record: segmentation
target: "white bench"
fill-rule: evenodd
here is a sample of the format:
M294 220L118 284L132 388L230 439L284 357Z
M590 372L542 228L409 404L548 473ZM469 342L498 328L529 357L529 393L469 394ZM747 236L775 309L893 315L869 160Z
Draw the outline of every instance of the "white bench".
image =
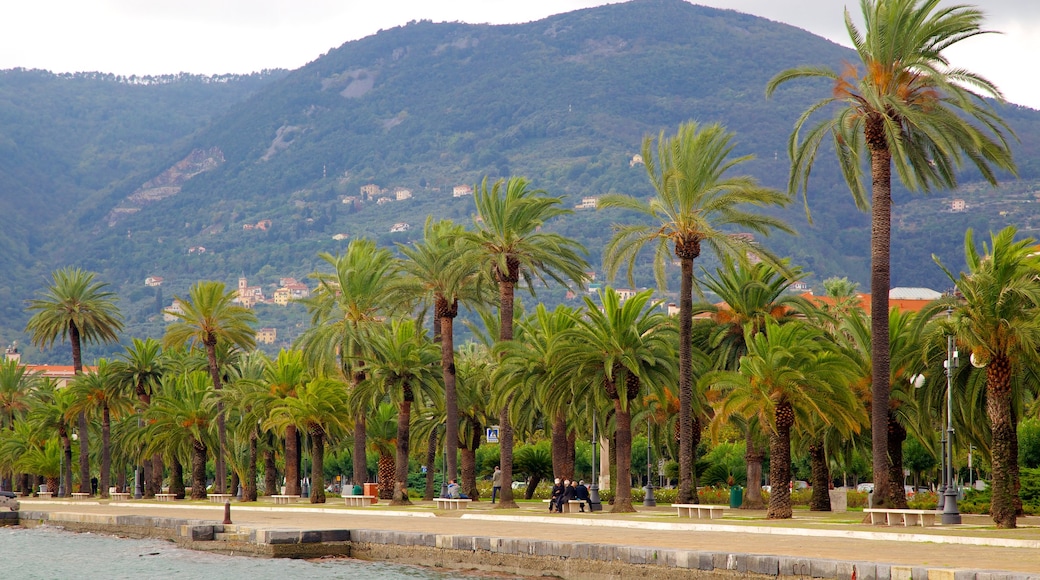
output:
M43 499L50 499L54 496L52 492L38 492L38 498Z
M75 492L71 494L73 500L80 500L87 499L91 497L91 493L79 492Z
M213 503L223 504L227 501L229 501L234 497L233 494L228 494L212 493L207 496L210 502Z
M584 511L580 509L586 502L583 500L567 500L569 501L561 506L562 510L561 513L576 513L579 511ZM547 499L542 501L544 503L548 503L552 500Z
M290 504L295 503L302 496L296 495L274 495L271 496L274 500L276 504Z
M109 494L111 500L116 501L126 501L130 499L130 493L126 492L113 492Z
M723 518L724 510L729 506L699 504L672 504L677 510L678 517L700 518L719 519Z
M376 497L368 495L344 495L343 498L345 502L345 505L355 507L362 507L369 506L376 503Z
M454 510L465 509L472 500L468 499L437 498L436 498L435 499L437 509Z
M168 493L156 493L155 496L156 501L163 502L171 502L176 500L176 494Z
M935 525L936 512L931 510L896 509L869 508L862 510L870 515L871 525L877 525L882 523L889 526L900 525L907 527L921 525L919 526L926 527Z

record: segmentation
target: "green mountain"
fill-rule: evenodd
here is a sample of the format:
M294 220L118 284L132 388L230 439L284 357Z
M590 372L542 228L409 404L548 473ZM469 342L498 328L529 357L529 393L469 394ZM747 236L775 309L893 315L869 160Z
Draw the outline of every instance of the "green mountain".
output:
M23 327L22 301L45 284L47 271L67 263L95 270L119 289L135 332L161 332L155 316L163 299L143 283L146 276L164 276L166 301L200 278L233 282L245 274L252 284L272 285L285 275L303 279L316 265L318 251L338 252L352 236L371 236L384 244L418 238L427 215L469 222L473 200L453 195L453 187L516 174L576 205L585 197L611 192L650 194L644 167L634 160L644 136L673 131L682 121L720 122L737 133L738 153L757 156L743 168L771 186L785 187L788 170L786 140L797 114L831 89L824 85L793 85L766 101L763 86L778 71L801 64L840 65L855 58L849 50L796 28L736 12L699 7L680 0L636 0L559 15L527 24L491 26L419 21L346 44L291 73L248 77L215 89L211 83L148 85L111 82L99 85L36 72L12 71L5 76L37 75L40 89L0 85L0 202L3 206L0 267L19 274L5 284L0 339ZM1021 138L1016 150L1021 176L1006 192L977 187L922 198L897 191L893 257L893 284L944 288L947 284L929 257L934 253L957 265L966 226L985 231L1010 221L1033 230L1033 192L1040 190L1040 112L1008 105L1002 112ZM866 284L869 264L869 218L855 209L832 159L822 158L814 172L809 199L811 225L799 200L782 213L801 233L764 241L820 279L841 274ZM582 209L548 226L584 242L596 267L612 224L626 216ZM9 118L24 131L39 130L44 136L25 146L6 131ZM953 197L966 199L969 212L949 212ZM651 285L647 270L641 270L637 284ZM396 190L407 190L411 197L397 201ZM967 171L962 178L970 184L979 178ZM78 138L63 142L68 126ZM9 111L7 99L23 103Z

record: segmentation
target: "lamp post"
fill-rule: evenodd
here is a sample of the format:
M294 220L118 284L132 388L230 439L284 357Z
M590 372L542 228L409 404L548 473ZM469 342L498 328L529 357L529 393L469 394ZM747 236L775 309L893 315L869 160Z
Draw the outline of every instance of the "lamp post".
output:
M140 461L138 461L135 468L134 499L138 500L143 498L143 476ZM140 415L140 411L138 411L138 430L142 430L143 423Z
M647 387L647 473L647 485L646 483L643 505L647 507L653 507L657 505L654 495L654 490L651 477L651 433L649 395L649 387Z
M941 521L943 525L961 524L961 516L958 510L952 448L953 441L952 408L952 389L953 373L959 363L959 356L955 346L953 334L948 334L947 339L947 358L945 362L947 382L946 404L947 408L947 425L944 448L945 456L945 466L944 470L945 488L943 495L942 516ZM947 316L951 314L953 310L947 310Z
M592 478L589 497L590 507L590 511L594 512L602 510L599 492L598 479L596 473L596 464L598 460L597 453L597 446L598 438L597 433L596 414L594 410L593 417L592 442Z

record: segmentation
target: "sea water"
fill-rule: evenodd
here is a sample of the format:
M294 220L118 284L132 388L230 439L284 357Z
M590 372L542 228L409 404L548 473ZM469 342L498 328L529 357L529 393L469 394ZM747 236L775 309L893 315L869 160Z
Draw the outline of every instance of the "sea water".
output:
M13 580L90 579L153 579L247 578L251 580L287 580L295 578L317 579L332 578L386 580L410 579L423 580L440 580L452 578L476 579L481 577L461 573L444 573L416 567L339 558L310 560L277 559L230 556L187 550L165 541L149 539L141 540L125 539L89 533L75 533L48 527L31 528L0 527L0 578Z

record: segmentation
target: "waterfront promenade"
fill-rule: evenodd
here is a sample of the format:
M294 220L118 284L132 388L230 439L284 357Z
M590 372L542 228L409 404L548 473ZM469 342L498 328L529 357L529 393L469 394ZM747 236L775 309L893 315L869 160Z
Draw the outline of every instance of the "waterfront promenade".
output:
M233 524L255 530L299 531L340 529L415 533L477 538L495 538L657 549L723 556L721 561L737 562L728 555L799 558L808 561L867 562L886 565L877 567L877 579L901 580L924 573L930 578L956 580L971 578L1040 578L1040 518L1023 518L1018 530L996 530L987 516L965 516L963 526L916 528L870 526L860 522L863 513L819 514L797 511L792 521L765 521L763 512L727 510L724 520L679 519L671 507L641 508L638 514L548 514L543 503L522 503L519 510L496 510L487 502L475 502L468 510L440 511L424 501L406 508L392 508L383 504L362 508L348 508L331 500L323 506L277 506L262 501L254 504L231 503ZM97 523L96 531L104 531L105 516L140 516L221 523L223 516L223 505L195 502L162 503L142 501L121 502L36 500L25 499L20 510L23 514L44 513L57 526L64 520ZM749 573L752 566L732 564L730 570ZM457 559L457 567L465 567L465 558ZM457 540L443 547L458 549ZM841 579L841 567L832 577ZM816 576L808 572L797 576Z

